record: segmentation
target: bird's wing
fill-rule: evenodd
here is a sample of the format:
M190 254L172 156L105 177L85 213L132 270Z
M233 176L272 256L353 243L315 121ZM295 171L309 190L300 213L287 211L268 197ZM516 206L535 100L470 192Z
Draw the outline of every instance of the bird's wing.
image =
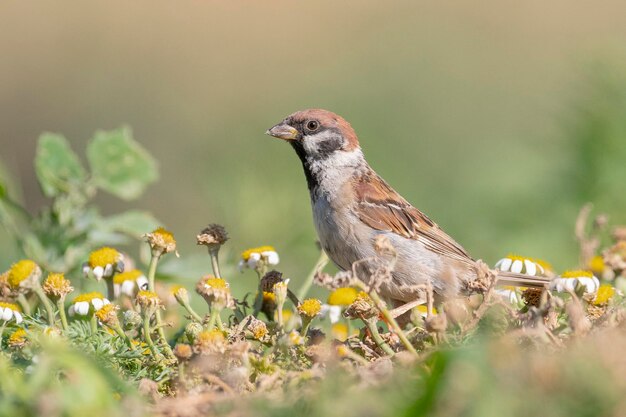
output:
M376 230L392 232L403 237L421 242L427 249L444 256L467 262L472 260L468 253L453 239L440 229L438 225L404 199L373 171L356 179L353 183L357 203L355 204L354 211L362 222Z

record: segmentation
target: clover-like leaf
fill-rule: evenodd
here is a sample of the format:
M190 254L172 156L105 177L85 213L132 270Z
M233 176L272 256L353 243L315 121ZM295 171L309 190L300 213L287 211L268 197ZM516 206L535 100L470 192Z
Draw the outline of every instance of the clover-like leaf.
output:
M50 133L44 133L39 138L35 160L35 167L38 180L44 194L49 197L53 197L67 191L74 184L78 184L83 183L86 177L86 173L78 157L72 150L67 140L61 135Z
M133 139L131 129L124 127L116 130L96 132L95 136L88 146L87 155L95 184L102 189L123 199L128 200L138 198L148 185L156 180L158 176L156 163L152 156L137 142Z

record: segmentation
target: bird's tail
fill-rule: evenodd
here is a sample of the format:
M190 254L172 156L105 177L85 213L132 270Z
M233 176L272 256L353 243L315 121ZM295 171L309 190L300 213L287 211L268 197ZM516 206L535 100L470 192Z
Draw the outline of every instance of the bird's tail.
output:
M514 286L519 287L538 288L542 288L547 287L552 279L551 277L535 276L511 272L501 271L496 271L497 284L502 285Z

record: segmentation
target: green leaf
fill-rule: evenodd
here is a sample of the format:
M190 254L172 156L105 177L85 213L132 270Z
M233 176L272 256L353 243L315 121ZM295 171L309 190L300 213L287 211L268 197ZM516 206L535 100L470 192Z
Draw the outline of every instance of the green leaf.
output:
M39 138L35 160L35 166L36 172L39 182L44 194L49 197L53 197L65 192L74 184L79 184L84 181L86 177L86 173L77 156L70 147L66 139L61 135L50 133L44 133Z
M135 238L140 239L144 234L152 231L157 228L160 224L158 220L153 215L148 212L136 210L132 210L104 219L105 224L108 229L126 234Z
M148 185L157 179L158 174L155 160L140 144L133 139L131 129L124 127L117 130L96 132L95 136L88 146L87 155L92 171L93 178L97 186L125 200L138 198Z

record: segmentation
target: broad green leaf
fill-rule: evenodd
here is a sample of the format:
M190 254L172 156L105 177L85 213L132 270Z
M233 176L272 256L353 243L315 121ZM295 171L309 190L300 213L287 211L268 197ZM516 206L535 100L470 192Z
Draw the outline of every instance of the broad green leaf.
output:
M153 215L148 212L135 210L131 210L120 214L109 217L104 220L106 227L110 230L121 232L138 239L142 237L146 233L148 233L157 228L161 224Z
M158 174L155 160L141 145L132 138L132 133L130 128L124 127L113 131L102 131L96 132L95 136L88 146L87 151L87 157L91 167L93 178L97 186L125 200L138 198L148 185L157 179Z
M35 167L37 176L41 187L45 195L49 197L53 197L68 190L72 184L78 184L84 181L86 177L86 173L80 162L78 157L71 149L68 142L63 136L51 133L44 133L39 138L35 160Z

